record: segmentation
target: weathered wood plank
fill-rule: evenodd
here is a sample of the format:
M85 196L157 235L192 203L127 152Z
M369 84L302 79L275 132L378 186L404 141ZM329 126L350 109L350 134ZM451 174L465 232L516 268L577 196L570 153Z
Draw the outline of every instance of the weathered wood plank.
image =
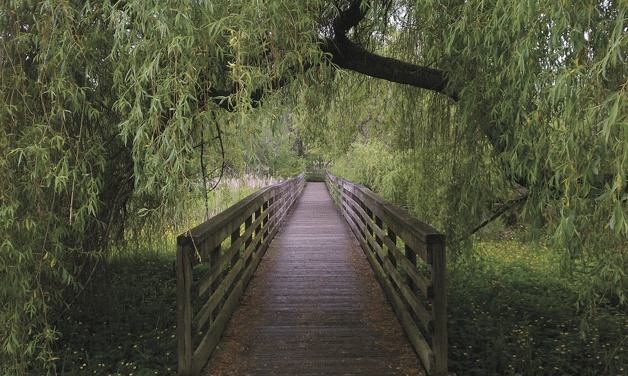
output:
M434 269L438 271L433 277L434 291L433 306L432 311L434 319L433 343L432 347L435 355L436 364L435 373L438 375L446 375L448 370L448 350L447 327L447 310L446 287L446 264L445 243L438 243L431 245L434 256Z
M180 244L177 248L177 319L179 324L177 327L178 353L178 374L185 376L190 375L191 365L191 358L193 352L191 334L187 328L191 327L192 317L192 310L190 288L192 281L192 269L189 260L189 253Z

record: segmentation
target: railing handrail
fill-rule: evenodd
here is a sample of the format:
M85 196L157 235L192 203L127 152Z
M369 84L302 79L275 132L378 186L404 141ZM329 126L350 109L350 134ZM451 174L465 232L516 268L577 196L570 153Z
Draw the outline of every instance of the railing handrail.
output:
M426 369L430 375L447 375L447 321L445 279L446 281L445 235L374 193L364 186L336 177L327 171L326 176L328 186L342 213L356 236L414 348ZM419 272L416 255L420 257L426 267L430 269L429 277L422 276ZM421 328L432 336L431 347L421 333ZM403 251L399 249L398 240L404 243ZM429 304L423 304L423 297Z
M196 375L201 371L215 348L248 283L287 213L303 189L305 178L303 173L297 177L259 190L209 220L180 235L177 239L177 301L178 371L179 375ZM209 263L201 278L195 278L194 269L201 261ZM202 340L195 346L192 333L202 333ZM200 299L200 308L195 311L193 301Z
M234 224L237 222L243 223L245 218L253 214L259 203L268 200L269 196L273 191L277 191L290 185L297 179L303 180L305 175L302 173L297 177L262 188L251 194L225 210L191 229L181 234L177 238L177 245L198 245L203 243L211 236L215 242L224 235L219 244L205 244L207 248L212 249L218 245L237 228Z

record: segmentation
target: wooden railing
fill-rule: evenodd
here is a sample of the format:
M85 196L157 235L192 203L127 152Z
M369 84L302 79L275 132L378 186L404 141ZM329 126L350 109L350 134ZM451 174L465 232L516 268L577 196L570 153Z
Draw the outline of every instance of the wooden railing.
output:
M416 352L430 375L447 375L447 319L445 282L446 278L445 236L431 227L378 196L363 186L338 178L327 172L327 183L331 193L360 243L375 273ZM431 347L425 337L431 338Z
M284 217L304 187L305 176L302 174L298 177L262 189L239 202L225 211L183 234L177 238L177 259L176 272L177 276L178 356L178 375L196 375L202 370L216 346L245 289L269 244L276 233Z

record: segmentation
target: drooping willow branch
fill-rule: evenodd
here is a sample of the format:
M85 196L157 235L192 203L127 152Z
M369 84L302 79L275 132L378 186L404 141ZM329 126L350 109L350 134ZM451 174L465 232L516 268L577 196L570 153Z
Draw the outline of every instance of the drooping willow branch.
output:
M222 137L222 131L217 121L214 121L217 136L212 139L212 141L218 140L221 157L221 162L219 166L214 169L210 175L212 175L219 170L218 176L211 188L208 188L208 177L206 172L206 168L204 156L204 151L206 142L204 140L204 131L201 127L201 143L196 147L200 147L200 167L202 176L203 184L204 201L205 205L206 219L210 218L209 207L209 193L217 188L223 177L226 166L225 152Z
M456 241L461 241L467 239L503 215L507 212L523 205L528 198L528 194L524 195L508 201L503 204L496 210L487 218L480 223L467 234L463 237Z

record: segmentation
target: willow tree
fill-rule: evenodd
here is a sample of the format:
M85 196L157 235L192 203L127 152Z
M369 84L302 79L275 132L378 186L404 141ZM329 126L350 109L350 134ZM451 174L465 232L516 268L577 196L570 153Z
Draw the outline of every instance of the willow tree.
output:
M344 85L339 72L348 71L390 82L410 116L397 119L405 130L414 128L411 105L421 89L435 94L432 110L456 114L452 121L443 122L436 132L456 132L462 142L486 144L501 181L500 189L524 202L525 212L565 250L571 265L581 265L595 283L582 286L591 303L599 293L611 292L625 304L626 199L626 46L625 5L619 1L562 1L510 0L464 1L430 0L182 1L132 0L112 2L7 0L0 5L0 125L0 177L0 231L1 371L15 374L45 368L54 358L51 345L57 337L53 321L74 294L67 291L87 280L103 250L143 213L165 213L176 204L175 198L202 178L198 163L203 155L209 172L223 165L225 134L233 136L256 128L255 118L300 100L311 107L330 98L307 94ZM416 133L430 131L428 123L416 123ZM450 214L465 208L450 206ZM468 198L478 186L469 185Z

